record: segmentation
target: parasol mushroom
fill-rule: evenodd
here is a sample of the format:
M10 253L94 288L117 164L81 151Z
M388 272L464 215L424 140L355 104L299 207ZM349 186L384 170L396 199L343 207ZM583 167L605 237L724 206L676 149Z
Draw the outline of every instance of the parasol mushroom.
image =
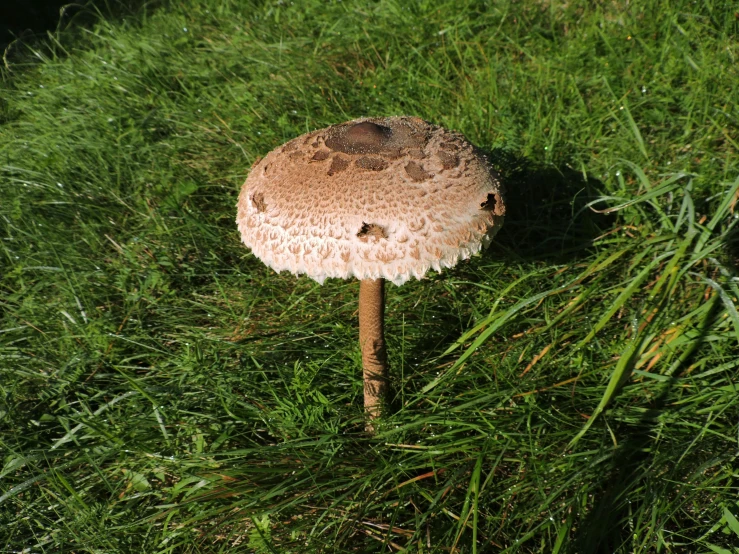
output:
M385 279L399 286L412 277L422 279L429 269L452 267L488 245L503 223L505 208L502 184L483 156L461 135L415 117L362 118L311 132L293 139L255 162L239 196L237 222L244 243L267 265L279 272L285 270L297 275L305 274L322 284L326 277L359 279L359 336L364 376L364 403L370 432L374 427L371 421L381 414L389 383L383 325Z

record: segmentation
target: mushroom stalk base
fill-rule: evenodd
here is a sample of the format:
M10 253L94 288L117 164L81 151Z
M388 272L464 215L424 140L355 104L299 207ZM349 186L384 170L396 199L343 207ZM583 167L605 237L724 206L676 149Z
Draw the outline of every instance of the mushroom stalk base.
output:
M378 279L365 279L360 281L359 304L359 337L362 354L362 359L364 383L364 401L365 411L369 419L366 429L371 432L375 429L371 421L381 415L382 409L386 399L388 388L388 373L384 334L384 279Z

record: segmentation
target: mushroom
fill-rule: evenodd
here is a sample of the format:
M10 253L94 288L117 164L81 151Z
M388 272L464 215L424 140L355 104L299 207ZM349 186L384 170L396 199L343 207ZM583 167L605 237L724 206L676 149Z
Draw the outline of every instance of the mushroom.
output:
M237 222L243 241L261 261L278 272L286 270L296 275L305 274L321 284L327 278L359 278L359 332L364 378L364 403L369 432L375 428L372 420L380 416L388 391L388 368L383 328L385 279L399 286L412 277L422 279L429 269L451 267L487 246L504 221L505 206L502 185L484 157L462 135L414 117L361 118L308 133L291 140L255 162L239 196Z

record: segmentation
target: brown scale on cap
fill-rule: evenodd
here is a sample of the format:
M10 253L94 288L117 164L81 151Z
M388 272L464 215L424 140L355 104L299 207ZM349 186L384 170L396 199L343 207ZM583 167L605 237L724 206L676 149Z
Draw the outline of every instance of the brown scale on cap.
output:
M359 168L368 170L373 171L382 171L388 167L388 162L382 158L374 157L363 157L356 160L356 164Z
M421 165L414 161L411 161L406 164L404 168L406 173L410 176L413 181L417 182L421 182L426 180L432 176L425 171Z
M452 266L485 247L501 225L505 211L504 190L488 163L462 135L413 117L387 117L355 120L306 134L272 151L254 167L244 185L239 200L237 221L244 241L258 257L276 270L308 275L320 282L327 277L370 279L382 277L400 284L412 277L421 278L429 270Z
M459 165L459 158L455 154L441 150L436 153L439 158L442 164L443 169L452 169Z
M328 175L331 176L343 171L349 166L349 160L341 156L335 156L332 160L331 165L328 171Z
M264 200L264 195L258 192L252 195L251 199L254 206L259 213L266 211L266 204Z

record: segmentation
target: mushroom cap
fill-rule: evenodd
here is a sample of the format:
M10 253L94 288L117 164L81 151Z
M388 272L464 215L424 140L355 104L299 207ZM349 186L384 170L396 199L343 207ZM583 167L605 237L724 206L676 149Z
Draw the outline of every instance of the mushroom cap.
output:
M362 118L304 134L275 149L254 163L239 196L237 222L244 243L266 264L275 270L307 275L320 283L327 277L370 279L383 278L399 285L414 277L421 279L430 268L452 267L488 245L503 223L505 208L502 185L484 157L460 134L429 123L419 118L418 117Z

